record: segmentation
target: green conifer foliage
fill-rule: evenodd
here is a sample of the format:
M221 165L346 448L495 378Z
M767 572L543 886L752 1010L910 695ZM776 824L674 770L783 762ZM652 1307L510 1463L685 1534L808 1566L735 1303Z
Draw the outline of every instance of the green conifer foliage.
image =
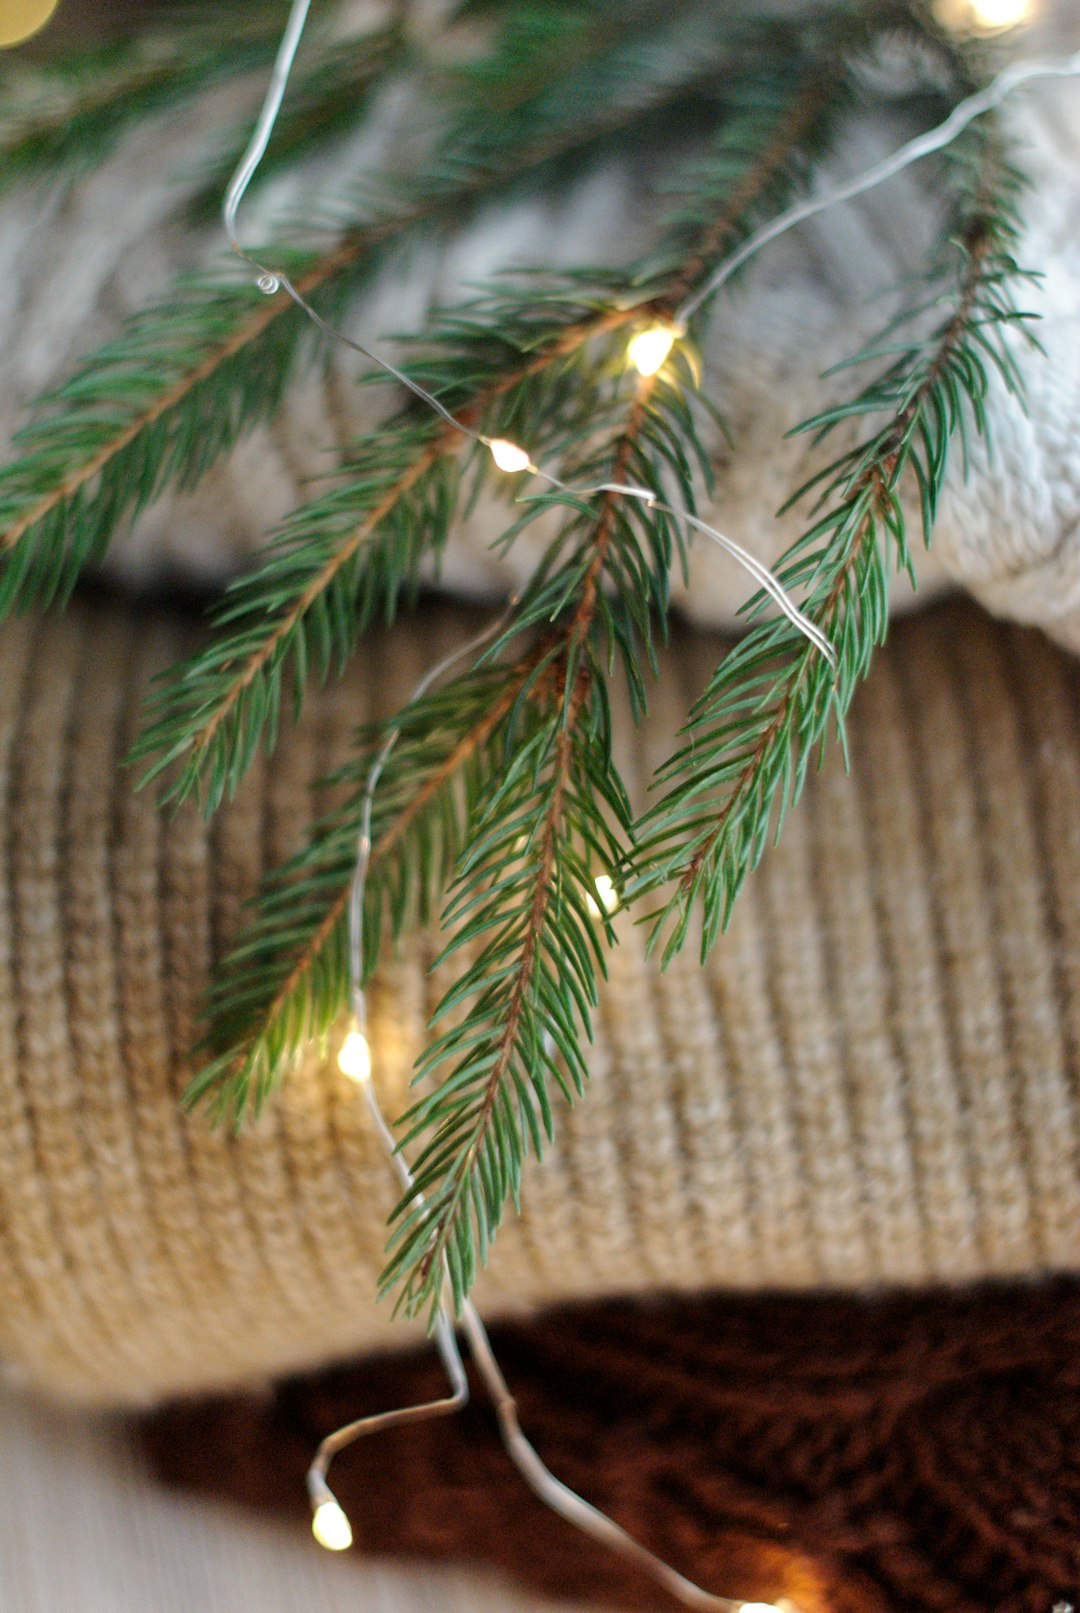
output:
M813 507L777 573L836 648L836 669L759 595L748 604L748 630L715 671L657 775L649 809L636 818L611 750L608 691L621 678L643 714L689 534L677 517L611 490L587 497L499 475L478 445L412 400L338 457L333 477L269 536L261 560L214 605L207 645L157 686L134 761L172 803L196 796L210 813L233 794L256 754L274 750L283 705L300 716L308 686L338 675L371 626L413 603L423 571L484 484L504 497L504 549L542 515L551 538L497 638L441 686L363 734L304 850L271 876L212 990L192 1098L236 1119L268 1098L306 1041L329 1033L348 1003L347 902L368 767L389 731L399 735L374 801L364 970L409 929L437 921L458 977L437 1009L402 1132L427 1209L408 1196L396 1210L384 1283L410 1312L432 1313L446 1270L460 1302L534 1151L552 1134L554 1094L576 1100L588 1079L583 1047L615 930L594 886L604 872L668 959L700 923L707 951L832 730L837 730L886 628L889 575L916 566L902 496L916 488L928 542L953 440L983 430L990 371L1020 387L1005 333L1017 324L1016 177L993 119L982 120L938 163L949 220L904 313L825 390L822 410L801 428L822 438L857 421L863 434L793 499ZM691 513L713 474L698 429L711 404L693 356L725 296L708 299L659 375L639 378L625 363L627 339L645 320L670 317L727 253L803 188L866 88L852 68L887 36L913 39L936 72L923 106L934 121L991 69L983 54L939 32L922 6L833 2L781 26L712 0L515 0L463 6L441 36L416 44L403 5L370 37L341 37L328 0L305 44L268 158L269 172L336 149L393 79L418 83L427 114L411 167L342 178L334 214L263 248L328 320L420 237L441 235L492 199L552 190L635 142L670 144L671 170L647 249L635 262L515 275L484 288L415 333L404 368L475 432L522 441L570 486L663 484ZM257 423L272 418L292 380L326 352L287 295L263 296L233 264L179 282L39 403L0 479L0 613L61 602L118 533L168 488L190 486ZM5 185L77 176L145 115L233 75L259 90L285 7L253 0L235 16L205 5L94 53L7 70L10 114L0 126ZM204 220L246 136L226 126L188 214Z

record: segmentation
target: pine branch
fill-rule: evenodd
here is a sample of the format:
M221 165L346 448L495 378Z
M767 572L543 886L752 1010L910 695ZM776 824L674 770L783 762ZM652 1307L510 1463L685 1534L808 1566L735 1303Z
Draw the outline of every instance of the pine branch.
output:
M389 730L399 735L373 804L371 859L365 899L365 965L369 976L377 965L384 940L428 920L465 843L465 824L492 783L518 729L513 713L540 660L535 651L515 665L474 670L406 708L389 725L375 725L362 736L353 760L326 785L346 792L338 807L313 826L307 847L271 874L260 894L252 918L219 973L210 1002L211 1028L206 1045L220 1050L191 1085L185 1099L192 1104L213 1093L217 1113L240 1119L250 1103L257 1111L303 1044L331 1030L348 992L347 909L367 779L372 760Z
M298 714L309 670L321 680L345 663L359 635L375 617L392 618L401 594L415 587L422 558L440 550L459 500L461 437L450 428L408 410L364 442L343 470L344 484L293 513L260 569L235 583L212 619L218 631L208 648L167 680L150 707L151 722L133 755L152 761L147 779L170 769L169 800L200 792L208 812L234 792L260 742L273 749L284 686ZM561 459L577 482L603 479L604 449L593 460L574 451L576 441L601 429L610 411L621 409L618 360L609 340L636 319L669 311L691 282L674 250L666 246L619 278L598 269L587 279L588 297L528 281L446 315L408 370L466 423L499 436L526 429L534 452ZM717 245L744 231L764 202L795 181L791 152L827 123L822 84L840 77L840 70L796 70L783 58L740 84L733 115L713 142L708 161L695 159L686 181L707 193L696 214L686 201L667 228L701 274L707 265L701 240ZM644 702L637 651L650 643L649 614L666 612L673 542L681 554L681 539L667 521L633 506L616 514L625 571L620 592L631 608L621 616L604 605L609 632L618 643L639 704ZM651 457L632 456L627 473L641 482L673 472L685 502L695 498L688 446L702 474L709 473L690 410L674 388L648 421ZM545 571L525 599L514 632L542 623L558 605ZM506 535L507 544L558 499L540 498ZM636 563L642 542L653 553L651 570Z
M16 438L23 456L0 473L0 612L65 600L82 570L101 557L114 532L158 496L168 483L188 487L246 430L275 411L300 344L311 345L308 328L284 296L266 300L253 287L212 280L187 281L172 299L131 319L122 335L88 360L68 382L39 402L48 412ZM358 243L348 243L299 277L300 288L309 296L357 261ZM371 232L369 249L380 245L379 232Z
M400 1303L411 1313L437 1307L446 1270L457 1305L466 1295L497 1228L507 1198L518 1199L521 1172L530 1140L538 1155L552 1124L548 1085L554 1082L568 1099L582 1091L587 1077L580 1039L588 1035L604 960L599 933L609 928L595 899L595 876L619 860L631 817L628 799L612 763L607 707L589 644L607 563L616 540L621 494L604 493L580 552L585 570L571 560L565 572L578 583L576 601L549 652L561 684L551 712L530 741L521 741L471 829L442 920L452 934L443 961L482 941L481 949L435 1010L433 1029L466 1004L461 1019L429 1045L417 1063L416 1081L439 1079L436 1088L403 1116L403 1145L424 1140L413 1168L415 1186L395 1211L383 1291L400 1285ZM651 378L640 381L609 463L609 481L625 481L656 381Z
M420 1081L440 1075L438 1088L405 1115L403 1145L427 1138L414 1164L415 1190L398 1208L383 1288L401 1285L400 1302L412 1313L437 1305L445 1264L458 1302L471 1286L478 1258L482 1262L508 1197L517 1200L524 1156L529 1145L539 1154L552 1129L549 1082L571 1099L584 1087L586 1071L581 1049L604 965L600 933L607 927L593 899L596 864L610 867L629 819L625 798L612 771L604 705L591 694L589 672L583 668L567 708L560 698L535 736L519 741L471 830L444 922L458 927L443 957L467 946L481 949L435 1012L435 1027L463 1007L463 1017L428 1047L416 1067Z
M703 908L702 957L726 924L739 889L802 789L812 755L824 743L831 718L841 733L845 713L887 627L887 594L891 562L912 570L902 495L906 478L919 490L924 540L929 543L953 435L986 430L985 401L992 367L1016 391L1021 383L1007 337L1019 321L1011 289L1021 275L1014 260L1016 179L1004 162L998 140L972 139L982 149L980 166L946 256L923 303L908 315L916 323L947 298L953 308L931 333L897 341L904 322L889 327L887 351L898 352L885 372L850 401L817 415L802 428L824 435L854 416L887 417L868 439L847 451L794 497L817 491L819 515L776 570L784 584L806 588L804 608L829 637L839 655L836 675L786 621L762 621L729 653L694 708L679 748L657 775L665 792L639 823L633 863L625 871L626 898L631 901L670 883L674 890L650 920L655 941L666 927L665 961L682 947L697 900ZM855 363L881 359L877 341Z

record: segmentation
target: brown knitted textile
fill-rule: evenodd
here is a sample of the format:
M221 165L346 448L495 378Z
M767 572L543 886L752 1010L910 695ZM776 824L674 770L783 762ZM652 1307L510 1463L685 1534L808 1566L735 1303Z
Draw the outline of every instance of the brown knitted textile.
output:
M834 753L738 903L734 925L702 970L691 947L665 975L645 959L642 933L626 922L589 1055L592 1086L525 1187L525 1218L508 1218L479 1296L487 1311L655 1289L851 1287L1080 1270L1080 668L1034 633L989 622L972 607L954 603L897 626L851 718L851 774ZM356 720L401 702L416 676L476 619L444 607L374 643L347 682L331 690L211 827L190 810L169 824L121 769L148 677L181 651L190 628L121 609L83 606L66 619L5 624L0 652L0 1358L41 1387L101 1403L132 1403L295 1371L403 1337L372 1299L393 1187L356 1088L313 1058L239 1140L181 1113L178 1099L207 973L266 861L295 845L316 802L310 783L341 758ZM375 1064L390 1107L399 1104L440 980L424 978L430 943L416 943L386 968L372 1002ZM721 653L711 636L679 634L645 735L618 709L616 741L636 791Z
M1046 1613L1059 1601L1080 1602L1080 1288L1060 1285L911 1298L704 1298L589 1306L497 1329L495 1344L532 1439L555 1471L701 1583L749 1599L791 1598L804 1613ZM595 1596L628 1608L669 1605L650 1585L548 1513L526 1493L501 1449L489 1408L476 1402L459 1418L382 1436L338 1458L333 1481L368 1553L472 1558L498 1564L555 1596ZM355 1415L441 1393L438 1365L428 1352L371 1361L282 1386L269 1402L235 1401L174 1408L156 1415L142 1431L160 1473L172 1482L219 1491L253 1505L305 1510L303 1471L321 1434Z

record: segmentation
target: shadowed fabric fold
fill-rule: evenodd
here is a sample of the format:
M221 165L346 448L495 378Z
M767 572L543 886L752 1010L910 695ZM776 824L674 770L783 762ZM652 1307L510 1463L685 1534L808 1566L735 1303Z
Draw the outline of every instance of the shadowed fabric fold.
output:
M584 1305L499 1327L493 1341L521 1408L524 1427L554 1471L702 1585L738 1597L798 1607L799 1613L1048 1613L1075 1605L1080 1576L1080 1292L1074 1282L915 1296L698 1297ZM378 1437L342 1456L333 1477L365 1555L472 1559L495 1565L556 1598L598 1598L625 1609L673 1607L643 1578L561 1522L525 1492L501 1447L483 1395L459 1417ZM382 1357L280 1387L272 1397L169 1407L144 1424L143 1437L160 1475L172 1482L302 1516L304 1470L320 1435L348 1418L441 1393L440 1369L431 1352Z
M1080 1261L1080 669L1034 633L993 623L969 606L951 603L896 626L850 719L850 773L833 752L740 899L732 926L702 970L691 947L665 974L644 955L644 934L624 917L589 1056L591 1088L526 1182L524 1217L507 1219L477 1297L490 1314L583 1297L654 1290L858 1288L1074 1271ZM393 1188L356 1089L314 1054L239 1138L179 1108L205 983L263 869L298 845L321 796L313 783L343 758L357 722L398 707L421 670L477 626L475 614L440 606L374 640L343 683L327 690L211 826L187 809L169 823L122 767L149 678L192 644L190 624L86 602L58 621L9 623L0 640L0 1352L13 1376L92 1403L132 1403L254 1380L412 1337L372 1300ZM374 1065L389 1108L400 1109L427 1015L448 981L427 974L434 941L414 941L383 968L372 996ZM619 760L638 795L724 647L720 639L678 632L643 736L635 735L625 706L616 713Z

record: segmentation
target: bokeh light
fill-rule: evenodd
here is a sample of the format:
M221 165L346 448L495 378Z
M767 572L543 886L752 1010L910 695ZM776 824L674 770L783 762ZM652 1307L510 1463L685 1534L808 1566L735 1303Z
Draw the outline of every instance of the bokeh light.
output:
M935 8L940 20L948 27L969 32L993 33L1019 26L1032 20L1036 12L1038 0L939 0Z
M0 48L7 48L28 39L45 25L57 8L58 0L0 0Z

